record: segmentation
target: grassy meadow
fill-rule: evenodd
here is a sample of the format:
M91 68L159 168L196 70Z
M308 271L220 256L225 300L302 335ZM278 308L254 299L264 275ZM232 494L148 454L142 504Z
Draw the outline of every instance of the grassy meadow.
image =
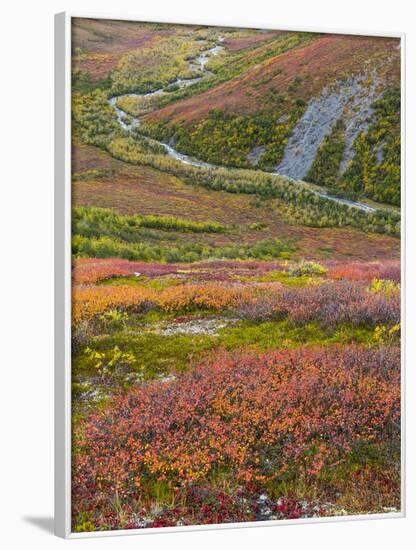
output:
M165 527L382 513L400 511L400 278L400 54L397 39L83 19L74 19L72 27L72 449L72 528L78 532ZM293 155L303 177L284 172Z

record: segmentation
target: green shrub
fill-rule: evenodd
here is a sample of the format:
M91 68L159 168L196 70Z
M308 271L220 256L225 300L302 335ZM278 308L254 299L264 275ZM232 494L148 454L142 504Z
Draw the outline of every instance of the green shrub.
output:
M330 135L325 138L319 148L312 165L305 179L311 182L329 187L335 186L339 173L339 168L344 155L345 145L345 125L340 118L336 123Z
M125 371L137 361L133 353L121 351L117 345L107 352L102 352L92 349L89 347L85 348L84 353L90 363L91 369L94 372L100 377L102 382L105 382L111 379Z
M170 232L213 233L222 233L227 232L230 228L226 226L212 221L198 222L177 218L173 216L163 216L149 215L145 216L137 215L119 215L108 209L93 207L74 207L72 213L72 226L74 235L80 235L86 237L96 237L107 236L130 242L142 242L146 233L141 229L155 229Z
M396 293L400 293L400 289L401 287L400 283L395 283L394 281L386 279L380 279L374 278L371 282L369 289L370 292L377 293L381 293L387 296L390 296Z
M338 184L341 189L351 190L355 192L378 201L400 206L401 182L401 159L400 114L401 110L400 103L401 93L399 88L393 88L387 90L381 99L374 103L375 119L366 133L361 133L354 142L355 156L340 179Z
M304 261L299 264L290 268L289 271L289 275L292 277L300 277L305 276L309 277L318 276L322 276L326 274L327 270L325 267L317 263L310 261Z
M165 141L174 138L176 148L181 152L213 164L241 168L248 168L253 167L253 161L249 159L249 154L253 148L261 146L265 151L254 161L256 168L273 171L282 158L287 141L296 123L304 111L305 106L287 99L279 107L270 112L263 112L252 115L239 115L216 109L212 110L207 117L193 126L168 125L163 121L155 123L148 122L142 125L139 130L160 141ZM287 112L291 113L282 120L282 115Z
M121 329L125 327L129 317L128 313L126 312L119 311L115 309L111 309L104 312L99 318L102 323L104 330L107 329L114 330Z
M180 262L189 263L205 259L264 259L289 258L295 249L293 244L275 239L269 239L252 244L247 244L224 246L211 246L198 243L186 242L173 246L159 245L146 242L129 242L105 236L97 238L84 237L80 235L74 235L72 241L72 252L75 257L94 257L103 258L118 257L136 261L156 261L165 263L175 263Z

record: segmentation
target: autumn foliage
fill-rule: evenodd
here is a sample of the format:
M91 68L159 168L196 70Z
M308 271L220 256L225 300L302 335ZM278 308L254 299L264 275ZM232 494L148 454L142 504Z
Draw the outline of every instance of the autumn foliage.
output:
M73 19L71 76L72 172L71 248L72 256L71 317L71 532L154 528L398 512L401 507L401 379L400 156L400 47L398 38L388 38L83 19Z
M127 260L116 258L105 259L87 258L79 258L73 261L73 279L75 284L93 284L111 277L122 276L130 276L136 273L141 275L152 276L152 277L176 272L177 268L174 264L154 264L143 262L132 262Z
M400 261L394 260L388 260L381 262L328 262L329 264L328 277L334 279L346 279L353 280L370 281L374 278L388 279L400 283L401 275Z
M165 381L159 378L112 388L112 397L105 407L93 408L74 425L73 484L73 526L79 531L125 529L325 516L345 507L350 511L379 510L400 503L400 352L398 345L400 330L400 265L398 261L370 262L329 261L318 264L268 261L216 261L187 264L138 263L120 259L81 258L74 260L72 313L76 354L88 344L88 353L108 357L104 352L94 351L93 331L112 330L108 319L124 319L116 326L122 327L132 314L140 317L151 311L167 316L228 315L251 326L284 321L288 327L318 327L329 335L339 326L373 331L370 346L354 344L277 349L262 354L240 347L233 351L220 350L200 356L190 369ZM131 351L113 345L111 349L140 361L140 348ZM121 382L130 372L113 360ZM380 457L376 466L367 463L367 455ZM104 378L94 377L92 383L107 386Z
M80 512L94 506L94 520L97 528L110 528L104 518L119 502L125 510L132 510L135 501L145 502L149 498L148 489L152 482L164 483L173 491L189 491L196 486L207 484L217 471L224 470L235 485L243 488L253 484L259 488L289 473L316 479L324 469L334 467L344 462L356 443L374 445L397 445L400 401L400 353L398 348L371 350L353 346L345 348L335 346L330 348L300 349L293 351L278 351L259 356L243 353L230 354L221 353L170 384L151 383L115 400L113 405L103 412L88 419L79 431L78 451L74 459L74 499Z

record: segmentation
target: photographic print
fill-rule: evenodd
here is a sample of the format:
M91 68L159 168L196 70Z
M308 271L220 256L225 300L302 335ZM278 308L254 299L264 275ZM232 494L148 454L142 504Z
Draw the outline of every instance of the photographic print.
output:
M71 21L71 193L72 197L71 456L71 528L74 533L269 522L400 513L401 509L401 324L400 211L401 189L401 38L173 24L73 17Z

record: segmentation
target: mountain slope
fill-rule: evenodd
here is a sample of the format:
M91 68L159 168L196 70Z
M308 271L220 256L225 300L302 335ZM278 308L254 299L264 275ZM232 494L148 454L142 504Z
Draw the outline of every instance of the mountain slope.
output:
M342 149L330 180L344 195L361 194L377 200L400 204L400 137L399 132L400 102L387 100L398 93L400 78L400 45L398 39L339 35L315 35L307 42L264 60L228 81L148 114L144 118L144 129L154 137L172 142L178 150L215 164L243 167L256 166L298 179L304 179L328 186L327 178L311 174L314 163L322 153L322 148L337 124L344 129L339 144ZM365 162L354 167L353 159L360 156L359 136L366 142ZM229 60L230 52L226 45L225 52L212 65L213 71ZM383 109L377 108L377 102L385 103ZM365 172L371 183L365 182Z
M185 124L195 123L206 117L212 109L220 109L228 113L243 114L252 114L264 110L269 111L276 110L276 101L269 102L270 95L274 95L275 91L288 94L290 99L308 99L320 93L327 85L353 75L366 73L368 64L381 65L380 69L388 82L397 84L400 75L397 63L399 56L397 49L398 39L336 35L316 35L316 38L306 45L302 45L270 59L248 70L230 81L198 95L160 110L148 116L149 120L168 120L172 124L180 123Z

